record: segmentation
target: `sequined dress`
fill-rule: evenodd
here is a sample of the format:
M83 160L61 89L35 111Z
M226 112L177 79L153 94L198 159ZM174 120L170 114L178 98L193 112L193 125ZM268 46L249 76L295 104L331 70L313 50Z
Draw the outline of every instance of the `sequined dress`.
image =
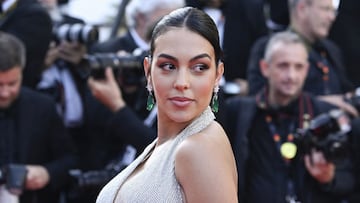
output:
M175 176L175 152L178 145L187 137L197 133L204 129L216 118L208 107L204 112L182 131L173 139L162 144L154 150L155 145L157 140L155 140L148 146L146 148L143 153L136 158L132 163L119 174L112 179L101 191L97 199L96 203L149 203L181 203L186 202L183 191ZM131 178L123 185L124 181L128 178L137 167L140 164L149 157L151 153L151 162L149 161L146 165L146 170L142 170Z

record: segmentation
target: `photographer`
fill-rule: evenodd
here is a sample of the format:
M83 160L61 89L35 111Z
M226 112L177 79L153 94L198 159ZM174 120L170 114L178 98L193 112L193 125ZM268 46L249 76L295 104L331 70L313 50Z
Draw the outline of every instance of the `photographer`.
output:
M78 166L73 168L67 172L72 176L71 183L67 189L66 194L66 202L82 203L94 202L97 195L102 186L102 182L106 182L110 178L112 171L107 172L105 169L108 164L119 156L124 150L121 144L110 136L110 130L109 121L112 116L112 112L102 105L91 95L87 86L87 81L89 74L84 58L90 45L98 40L98 32L97 27L85 24L83 20L62 14L59 9L57 0L50 0L46 1L40 0L42 4L47 10L52 18L53 22L53 41L51 43L44 62L47 68L42 75L42 79L37 87L38 90L52 96L57 103L57 109L63 120L63 122L70 134L74 142L79 157ZM94 176L88 176L87 172L95 170L100 172L90 174ZM120 145L118 150L112 149L116 146Z
M0 182L6 187L1 187L1 198L5 198L4 202L11 203L16 200L22 203L38 203L59 202L59 197L69 180L68 170L72 168L76 167L76 159L74 155L74 147L72 141L55 109L55 104L51 98L26 87L22 87L22 72L25 65L25 47L20 40L9 34L0 32L0 130L1 134L0 139ZM3 192L4 188L11 193Z
M267 78L268 82L264 89L254 97L238 97L230 98L226 104L226 120L222 122L226 131L230 137L237 163L239 179L239 200L243 203L255 203L270 202L283 203L287 202L318 203L324 203L341 202L344 197L350 193L353 187L353 175L348 157L342 157L338 159L330 159L326 150L312 146L309 150L302 149L301 145L296 142L296 135L297 129L305 129L311 126L311 120L321 113L326 113L331 109L335 109L332 105L318 100L302 91L303 85L309 69L307 48L297 34L290 32L280 32L273 35L267 44L264 57L260 64L262 74ZM324 137L331 136L325 133Z
M81 96L77 89L77 80L81 79L78 73L77 67L80 63L87 50L87 44L81 41L83 38L88 39L86 35L80 35L82 30L84 30L85 25L83 20L61 13L57 0L38 0L47 11L52 19L53 29L53 37L45 58L44 63L46 69L43 71L41 80L37 85L37 89L53 96L57 103L57 108L67 127L75 127L81 124L82 114L82 107ZM75 26L80 27L74 31ZM69 36L74 36L73 38L69 38Z

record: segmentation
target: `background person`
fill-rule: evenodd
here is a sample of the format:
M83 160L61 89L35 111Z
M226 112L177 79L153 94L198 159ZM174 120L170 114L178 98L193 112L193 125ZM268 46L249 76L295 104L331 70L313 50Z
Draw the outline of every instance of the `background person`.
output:
M344 156L336 159L327 152L331 144L321 147L317 144L303 144L296 135L298 129L306 129L310 127L310 121L320 114L336 108L332 105L318 100L302 90L309 68L308 55L306 46L297 34L288 31L275 33L270 39L266 47L264 58L260 63L261 72L267 79L267 85L254 97L233 97L228 100L226 106L226 120L223 124L227 133L230 137L236 159L239 178L239 202L250 203L273 202L282 203L289 202L320 203L341 202L353 191L354 179L349 157ZM319 135L311 135L327 137L326 131L322 131ZM346 148L346 143L337 143L342 149Z
M31 203L58 202L60 194L69 182L68 170L77 166L73 143L56 111L54 103L52 99L42 94L21 85L22 81L22 72L25 65L25 48L21 41L8 33L0 32L0 75L0 129L1 133L0 140L0 165L3 169L10 164L20 164L26 167L27 172L24 184L24 191L19 197L21 203ZM19 182L20 177L17 177Z

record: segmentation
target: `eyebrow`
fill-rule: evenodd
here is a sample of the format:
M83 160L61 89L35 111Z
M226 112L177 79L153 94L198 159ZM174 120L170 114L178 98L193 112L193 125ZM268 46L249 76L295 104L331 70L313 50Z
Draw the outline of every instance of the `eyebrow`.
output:
M203 58L207 58L211 59L210 55L209 55L205 53L201 54L200 54L190 59L191 62L198 59ZM170 55L166 54L162 54L158 55L158 58L166 58L171 60L178 61L177 58L174 57Z

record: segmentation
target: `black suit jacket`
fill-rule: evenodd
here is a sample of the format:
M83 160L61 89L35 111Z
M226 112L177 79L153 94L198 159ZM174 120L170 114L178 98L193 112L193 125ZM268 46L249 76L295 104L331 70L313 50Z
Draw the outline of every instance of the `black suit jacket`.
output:
M48 14L37 1L29 0L18 0L15 6L8 11L2 16L0 18L0 30L14 35L24 42L26 49L26 56L27 60L23 76L23 85L34 88L40 79L42 70L43 68L45 55L48 49L52 34L52 23Z
M74 154L74 148L73 143L69 135L67 134L62 121L56 111L54 101L50 98L42 94L29 89L24 86L18 98L11 108L13 109L13 116L15 123L15 129L17 129L15 146L17 154L14 158L13 162L21 164L32 165L41 165L45 167L49 173L50 177L50 183L43 189L35 191L25 191L21 197L20 203L57 203L59 192L68 182L68 170L72 168L76 168L76 157Z

